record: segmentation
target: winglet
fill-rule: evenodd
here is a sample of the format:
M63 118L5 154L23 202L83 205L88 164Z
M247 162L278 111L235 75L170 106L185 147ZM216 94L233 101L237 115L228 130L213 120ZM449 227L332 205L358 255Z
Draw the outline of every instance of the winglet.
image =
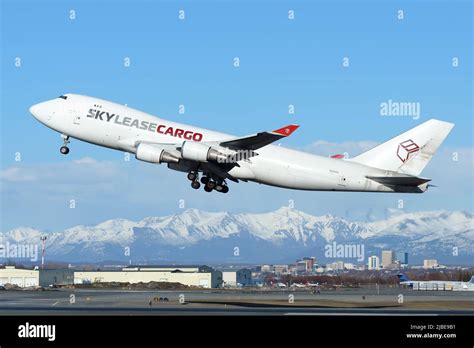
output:
M345 157L345 155L343 154L338 154L330 156L331 158L338 159L344 159Z
M288 125L286 126L281 128L273 131L272 133L276 133L283 136L288 136L292 134L299 126L300 125Z

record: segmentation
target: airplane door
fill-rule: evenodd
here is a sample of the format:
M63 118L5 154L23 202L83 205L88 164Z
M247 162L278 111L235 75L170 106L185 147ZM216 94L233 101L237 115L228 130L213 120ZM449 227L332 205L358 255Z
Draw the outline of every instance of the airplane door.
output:
M346 187L347 183L347 178L339 172L340 171L329 169L330 172L334 177L338 186L345 187Z
M81 121L81 117L79 113L72 109L71 109L69 110L68 111L69 115L72 119L74 124L79 125L80 125Z
M74 119L73 123L77 125L79 125L81 120L81 118L79 114L75 112L74 111L74 116L73 121Z

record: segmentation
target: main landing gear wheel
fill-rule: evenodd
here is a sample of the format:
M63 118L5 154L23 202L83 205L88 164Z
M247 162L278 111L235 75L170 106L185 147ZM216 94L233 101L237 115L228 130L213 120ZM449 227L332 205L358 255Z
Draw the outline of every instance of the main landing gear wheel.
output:
M192 180L191 187L194 189L199 189L201 185L197 180L193 181Z
M204 190L207 192L212 192L213 188L210 188L207 184L204 186Z
M192 172L188 173L187 177L189 180L194 182L197 178L197 173L195 172Z
M208 183L209 179L207 176L202 176L200 180L202 184L206 185Z
M212 180L209 180L206 184L205 186L210 188L210 190L214 189L216 186L216 182Z
M216 185L214 189L219 192L223 193L227 193L229 190L228 186L224 183L220 183L216 184Z
M69 152L70 151L68 147L66 146L62 146L60 149L60 153L64 155L67 155Z

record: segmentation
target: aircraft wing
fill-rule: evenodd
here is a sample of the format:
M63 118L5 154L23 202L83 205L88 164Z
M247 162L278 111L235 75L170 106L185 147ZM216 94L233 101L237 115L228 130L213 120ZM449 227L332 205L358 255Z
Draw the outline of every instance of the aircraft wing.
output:
M238 166L237 162L221 163L210 161L198 161L183 156L183 150L180 143L170 144L147 142L133 143L136 150L136 157L140 156L142 160L155 163L167 162L170 169L181 171L186 171L195 170L199 167L204 172L209 173L213 173L219 177L229 179L236 182L239 181L228 173L234 166ZM247 150L252 151L248 158L258 154L253 151L292 134L299 126L297 125L288 125L279 129L269 132L262 132L249 136L227 140L207 143L204 142L200 144L211 146L216 144L234 151ZM227 154L219 154L225 157Z
M289 136L300 126L296 125L289 125L273 131L267 132L262 132L252 135L244 137L221 142L219 145L225 147L236 150L255 150L265 146L280 139Z

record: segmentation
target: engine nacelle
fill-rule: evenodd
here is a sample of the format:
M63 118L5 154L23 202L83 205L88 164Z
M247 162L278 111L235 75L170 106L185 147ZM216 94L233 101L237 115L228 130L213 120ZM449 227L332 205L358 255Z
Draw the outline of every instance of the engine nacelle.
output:
M152 144L142 143L138 145L135 155L136 159L147 162L160 164L164 162L169 163L175 163L179 162L179 158L171 154L160 147Z
M181 154L182 158L190 160L203 162L212 161L227 162L228 158L227 155L224 154L215 149L210 146L203 143L197 142L185 141L182 145L181 150Z

